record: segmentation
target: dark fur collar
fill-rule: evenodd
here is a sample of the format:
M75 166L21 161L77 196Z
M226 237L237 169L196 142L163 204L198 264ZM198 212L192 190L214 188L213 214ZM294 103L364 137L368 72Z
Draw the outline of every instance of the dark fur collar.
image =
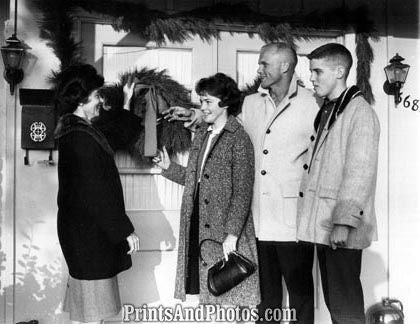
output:
M331 117L329 121L328 126L327 128L330 129L338 117L345 109L349 102L354 98L360 95L362 95L360 91L357 86L352 86L344 91L337 100L333 100L335 101L334 106ZM321 108L315 119L314 124L315 131L317 131L321 118L322 110Z
M91 125L88 121L73 114L64 114L59 120L56 128L54 134L55 139L59 139L71 133L76 131L85 132L92 136L99 145L109 154L113 156L114 152L104 135L97 129Z

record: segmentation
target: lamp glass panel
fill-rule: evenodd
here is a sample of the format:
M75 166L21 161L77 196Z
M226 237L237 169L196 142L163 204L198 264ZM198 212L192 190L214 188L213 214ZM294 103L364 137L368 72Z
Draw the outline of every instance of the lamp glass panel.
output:
M389 83L392 84L396 82L396 72L394 68L394 66L388 65L385 69L386 76L388 80Z
M395 71L395 81L397 82L401 82L401 81L403 77L403 70L400 68L396 68Z
M2 49L2 54L4 63L6 68L10 68L15 69L20 68L22 59L24 54L24 50L18 50Z
M402 68L401 79L401 81L399 82L405 83L406 79L408 75L408 72L410 67L411 66L407 65L406 66Z

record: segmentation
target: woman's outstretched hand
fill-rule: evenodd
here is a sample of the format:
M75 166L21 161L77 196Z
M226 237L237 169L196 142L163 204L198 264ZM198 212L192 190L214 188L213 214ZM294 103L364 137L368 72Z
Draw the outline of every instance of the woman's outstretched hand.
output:
M130 104L134 91L134 89L135 83L131 80L125 84L123 88L124 98L124 104L123 109L126 110L130 110Z
M155 165L164 170L167 170L169 167L171 163L171 161L168 153L167 152L166 148L163 145L162 151L160 151L158 152L158 156L152 158L153 163L155 163Z

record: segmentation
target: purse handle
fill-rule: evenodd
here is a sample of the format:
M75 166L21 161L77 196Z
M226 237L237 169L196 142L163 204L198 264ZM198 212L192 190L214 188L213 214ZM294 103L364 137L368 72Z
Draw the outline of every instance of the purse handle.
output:
M222 246L223 246L223 243L213 239L205 239L201 241L199 245L199 256L200 260L204 266L205 266L209 265L207 263L202 256L202 246L204 242L209 241L216 243ZM236 244L236 249L238 244L239 238ZM236 253L236 251L231 252L234 253Z
M205 239L201 241L199 245L199 258L203 265L206 266L207 266L207 263L204 259L202 255L202 246L204 242L209 241L216 243L222 246L223 246L223 243L213 239Z
M208 239L210 238L202 240L199 244L199 256L200 260L204 266L207 266L207 263L202 256L202 254L201 249L204 242L209 241L216 243L222 246L223 246L223 243L213 239ZM238 248L239 240L242 235L250 214L248 214L242 227L236 243L236 249ZM219 138L218 136L217 140ZM233 251L232 253L234 253Z

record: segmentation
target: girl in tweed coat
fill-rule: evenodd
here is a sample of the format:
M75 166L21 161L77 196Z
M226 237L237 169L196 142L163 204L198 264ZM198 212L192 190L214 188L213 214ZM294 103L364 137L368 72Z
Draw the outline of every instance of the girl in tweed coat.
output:
M223 257L227 258L228 254L235 250L257 264L256 242L253 221L250 215L250 208L254 178L254 155L252 143L243 128L233 115L240 108L240 93L235 82L229 76L219 73L211 77L199 80L195 90L200 96L201 106L205 123L201 124L196 133L190 151L188 165L184 167L170 161L165 149L153 161L163 169L162 175L169 179L185 186L182 203L175 291L175 298L185 301L187 294L198 294L200 303L211 304L250 306L257 305L260 301L258 271L234 288L220 296L216 297L209 293L207 286L207 269ZM213 239L223 243L222 247L212 242L205 242L202 247L202 252L206 265L199 261L198 244L205 239Z

